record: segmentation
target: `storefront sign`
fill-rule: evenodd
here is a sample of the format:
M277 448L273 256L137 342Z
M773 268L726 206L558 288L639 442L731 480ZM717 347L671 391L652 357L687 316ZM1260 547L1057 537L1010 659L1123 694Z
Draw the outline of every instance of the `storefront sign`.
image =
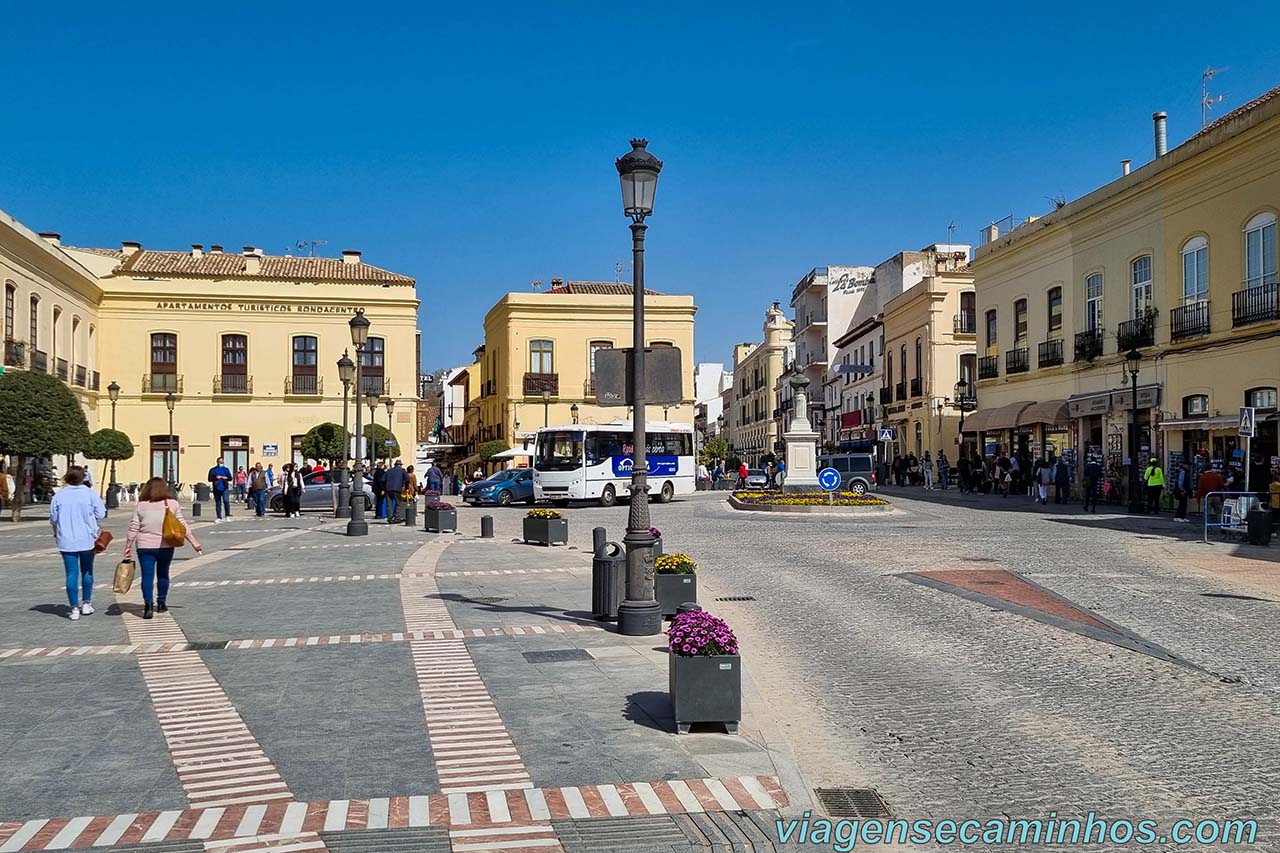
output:
M262 448L262 456L267 457L274 457L278 456L278 444L264 444Z
M207 302L161 301L156 303L157 310L184 312L268 313L321 314L329 314L353 316L357 309L353 306L336 306L297 304L288 302L227 302L213 301Z
M845 273L836 280L828 282L829 292L834 293L855 293L865 289L869 281L869 277L864 277L858 278L849 273Z
M1133 391L1129 389L1117 389L1068 399L1068 411L1072 419L1107 413L1116 410L1123 411L1133 408ZM1151 385L1137 388L1137 409L1153 408L1159 401L1159 386Z

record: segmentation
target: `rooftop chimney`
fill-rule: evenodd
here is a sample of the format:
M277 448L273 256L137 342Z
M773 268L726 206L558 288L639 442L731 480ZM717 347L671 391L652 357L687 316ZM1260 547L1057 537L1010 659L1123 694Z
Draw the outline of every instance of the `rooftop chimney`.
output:
M1122 169L1122 176L1126 176L1130 174L1131 168L1131 159L1124 159L1121 161Z
M1157 158L1164 156L1167 152L1167 113L1162 110L1153 114L1154 130L1155 154Z
M142 247L141 243L133 241L122 241L122 251L125 257L128 257L141 251Z
M210 249L210 254L223 254L223 246L219 244L211 244Z
M345 249L342 252L343 264L357 264L361 263L361 250Z
M203 248L202 244L192 244L191 250L191 254L193 258L201 258L203 255Z
M255 276L261 274L261 257L256 251L254 246L244 246L245 268L246 275Z
M984 229L984 233L986 242L990 243L995 241L1000 237L999 226L993 222Z
M39 236L55 246L61 246L61 235L55 232L39 232Z
M563 278L553 277L551 281L552 287L561 287L563 284Z

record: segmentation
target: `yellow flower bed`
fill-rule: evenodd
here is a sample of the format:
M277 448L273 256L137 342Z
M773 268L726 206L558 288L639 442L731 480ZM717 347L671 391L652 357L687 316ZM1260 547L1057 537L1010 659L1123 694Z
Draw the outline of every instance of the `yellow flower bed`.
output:
M689 555L677 552L658 556L655 561L655 571L659 574L677 574L694 573L697 569L697 564Z
M526 512L526 517L538 519L559 519L563 516L560 511L552 509L533 509Z
M835 492L829 500L827 493L821 492L789 493L753 491L739 491L732 494L739 503L749 505L780 506L818 506L861 507L888 506L889 502L880 498L864 495L860 496L850 491Z

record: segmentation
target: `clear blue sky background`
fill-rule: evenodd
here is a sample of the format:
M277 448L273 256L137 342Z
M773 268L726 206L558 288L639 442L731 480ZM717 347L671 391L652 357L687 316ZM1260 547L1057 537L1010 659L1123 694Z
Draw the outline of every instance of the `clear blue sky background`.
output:
M733 342L759 336L763 309L816 264L877 262L899 251L945 240L952 221L958 242L975 243L980 226L1009 214L1043 213L1054 196L1076 197L1118 175L1120 159L1150 160L1153 110L1169 111L1171 146L1199 129L1199 73L1208 65L1229 66L1214 87L1228 96L1220 114L1280 83L1280 8L1273 2L1102 4L641 3L356 4L317 2L19 4L6 7L0 53L6 107L0 114L0 205L35 230L59 230L70 245L109 246L136 239L153 248L254 244L276 254L300 240L327 239L322 254L359 247L367 261L418 278L426 368L465 363L480 340L483 314L503 292L555 277L610 280L630 245L612 161L640 134L666 163L649 232L649 285L696 295L698 360L726 360Z

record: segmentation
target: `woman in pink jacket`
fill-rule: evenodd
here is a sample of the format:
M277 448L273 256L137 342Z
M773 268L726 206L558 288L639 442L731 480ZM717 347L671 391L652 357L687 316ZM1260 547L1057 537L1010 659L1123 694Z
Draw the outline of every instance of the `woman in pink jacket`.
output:
M175 515L184 528L187 540L199 555L203 553L203 547L193 535L183 516L179 502L169 498L169 487L163 477L153 477L143 486L135 506L135 512L130 524L123 556L127 559L136 546L142 577L141 584L144 601L143 619L153 618L153 586L158 578L158 592L154 609L164 613L167 609L166 602L169 585L169 570L176 549L163 543L163 528L166 508Z

